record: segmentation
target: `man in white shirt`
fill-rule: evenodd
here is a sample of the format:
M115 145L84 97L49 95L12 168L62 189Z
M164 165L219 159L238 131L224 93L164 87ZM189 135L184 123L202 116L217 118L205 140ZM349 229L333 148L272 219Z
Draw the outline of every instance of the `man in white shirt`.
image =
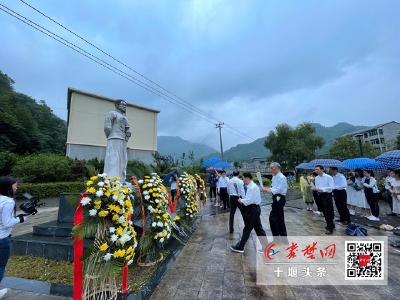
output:
M233 171L233 176L229 181L228 189L230 205L229 229L229 232L232 233L234 232L234 218L237 207L240 211L242 216L243 216L241 204L240 206L238 202L239 198L244 198L244 184L242 180L238 178L239 174L239 172L237 171Z
M222 199L223 205L223 209L225 210L230 207L229 200L228 187L229 183L229 179L226 175L226 171L222 169L221 174L218 180L217 186L218 194L221 201Z
M397 179L395 179L395 174L393 170L389 170L388 172L388 176L385 179L385 185L384 183L385 191L385 197L390 207L391 211L391 213L387 213L387 215L391 216L395 216L398 214L394 213L393 212L393 200L392 195L390 191L391 190L393 186L393 182Z
M334 220L334 212L332 196L332 192L334 188L334 182L332 177L324 172L324 167L320 165L317 165L314 170L317 175L315 179L315 187L312 189L318 192L318 196L320 200L322 206L323 212L327 225L325 234L329 235L332 234L335 227L333 220Z
M270 164L271 171L273 175L271 187L267 187L263 188L263 192L271 192L273 201L269 218L270 226L273 236L282 236L286 237L287 234L284 217L284 208L286 201L286 197L288 186L286 177L281 173L281 167L279 163L274 162Z
M259 236L267 236L263 229L260 217L261 213L260 205L261 201L261 196L259 187L252 181L252 177L251 173L243 173L244 189L244 198L239 198L238 200L239 204L243 205L243 217L245 226L243 229L243 233L240 241L235 245L233 245L229 248L234 252L244 253L244 247L249 237L252 230L254 229L258 237Z
M340 217L337 221L342 223L347 226L350 222L350 213L347 206L347 194L346 190L347 186L347 181L344 175L338 172L338 167L330 167L330 174L332 177L334 182L334 186L333 195L336 207Z

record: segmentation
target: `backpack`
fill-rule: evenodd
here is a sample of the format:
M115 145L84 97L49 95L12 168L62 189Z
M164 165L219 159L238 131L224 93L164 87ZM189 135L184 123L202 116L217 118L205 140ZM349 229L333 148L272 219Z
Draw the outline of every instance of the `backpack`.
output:
M350 236L368 236L367 229L366 229L355 224L349 224L346 229L346 234Z

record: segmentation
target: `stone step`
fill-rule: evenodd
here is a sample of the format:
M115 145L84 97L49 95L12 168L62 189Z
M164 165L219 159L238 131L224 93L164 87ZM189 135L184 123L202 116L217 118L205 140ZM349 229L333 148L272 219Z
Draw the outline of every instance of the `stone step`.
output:
M62 237L71 237L72 235L72 230L73 224L71 223L60 223L56 221L52 221L50 222L49 222L33 226L33 235L41 236Z

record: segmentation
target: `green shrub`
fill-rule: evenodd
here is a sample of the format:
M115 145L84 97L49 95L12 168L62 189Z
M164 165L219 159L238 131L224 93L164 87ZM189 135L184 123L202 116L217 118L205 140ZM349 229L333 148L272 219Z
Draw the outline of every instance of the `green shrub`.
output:
M55 182L53 183L21 183L18 185L17 196L16 194L17 199L23 199L22 195L27 192L41 199L54 197L58 197L60 193L64 192L67 193L80 193L85 190L85 186L83 182Z
M263 177L262 176L263 185L264 187L271 186L271 182L272 183L270 179ZM254 183L258 184L259 186L259 182L257 177L255 175L253 178Z
M39 154L33 155L26 156L17 161L17 162L13 169L13 175L23 182L35 183L68 181L72 178L71 169L72 161L68 158L64 156L52 154Z
M4 176L9 175L12 173L12 169L15 165L18 159L18 155L8 151L4 151L6 152L0 152L0 176Z
M127 177L130 178L131 176L135 176L139 178L143 178L144 176L145 175L151 173L151 168L147 165L141 161L135 160L130 160L129 162L128 160L127 171Z
M96 158L95 158L87 161L87 165L92 167L88 167L92 170L94 169L95 174L98 174L103 173L104 167L104 160L100 160Z
M78 160L76 159L72 161L71 168L71 174L73 181L84 180L87 176L86 161L84 160Z

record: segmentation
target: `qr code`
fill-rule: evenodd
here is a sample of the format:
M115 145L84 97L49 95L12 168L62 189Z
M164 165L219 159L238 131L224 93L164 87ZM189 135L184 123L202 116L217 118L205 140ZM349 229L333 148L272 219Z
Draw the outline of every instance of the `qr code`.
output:
M356 241L346 241L345 245L346 247L345 255L346 261L346 266L345 270L346 274L345 280L384 280L384 241L362 241L364 242Z

